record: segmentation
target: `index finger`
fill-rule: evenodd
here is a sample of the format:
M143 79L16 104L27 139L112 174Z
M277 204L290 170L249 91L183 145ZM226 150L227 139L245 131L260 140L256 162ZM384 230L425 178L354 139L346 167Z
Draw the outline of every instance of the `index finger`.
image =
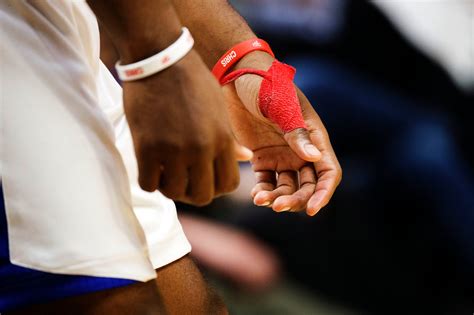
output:
M311 141L321 152L322 158L314 164L318 176L315 192L308 202L306 211L308 215L313 216L323 207L327 205L334 193L342 178L342 170L330 142L329 136L320 118L304 94L296 87L305 121L310 132L310 137Z
M335 155L329 154L326 161L323 161L315 163L315 168L317 172L318 177L315 192L308 202L307 211L306 209L308 215L313 216L323 207L327 205L334 193L342 178L342 171L336 158Z

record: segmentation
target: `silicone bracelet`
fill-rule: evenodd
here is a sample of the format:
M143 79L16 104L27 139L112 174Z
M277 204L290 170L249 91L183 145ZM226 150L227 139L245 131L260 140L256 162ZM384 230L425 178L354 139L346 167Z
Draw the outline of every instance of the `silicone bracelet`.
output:
M218 61L213 68L212 72L219 82L222 77L231 67L247 54L253 51L259 50L264 51L275 57L269 45L263 40L256 38L247 40L236 45L226 52Z
M159 72L169 67L181 59L193 48L194 40L189 31L186 27L183 27L181 35L175 42L165 49L157 54L137 62L125 65L120 65L120 61L117 62L115 66L119 77L122 81L130 81L144 78Z

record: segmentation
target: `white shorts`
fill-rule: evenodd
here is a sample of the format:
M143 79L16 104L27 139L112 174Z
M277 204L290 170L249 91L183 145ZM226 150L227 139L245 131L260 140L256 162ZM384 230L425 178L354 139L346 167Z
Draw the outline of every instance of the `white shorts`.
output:
M52 273L119 278L146 281L155 277L154 270L187 254L191 248L178 221L174 203L158 192L148 193L141 190L137 182L137 167L130 133L124 114L120 87L99 59L99 36L96 18L84 1L33 1L9 0L0 2L0 121L1 134L0 171L4 193L8 230L9 253L11 262L16 265Z

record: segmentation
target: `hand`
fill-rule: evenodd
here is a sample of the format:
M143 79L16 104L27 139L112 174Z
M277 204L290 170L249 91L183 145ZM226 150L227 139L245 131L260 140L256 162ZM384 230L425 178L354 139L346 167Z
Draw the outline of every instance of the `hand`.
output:
M297 88L297 92L307 129L297 129L286 134L282 133L279 128L262 115L259 110L257 98L262 78L255 75L243 75L233 83L224 86L224 91L234 132L238 141L252 150L254 154L251 162L258 181L252 191L255 204L261 206L271 206L276 212L306 210L307 215L314 215L329 202L342 177L342 171L331 145L327 132L319 117L303 93ZM257 52L248 55L237 66L244 69L248 67L265 70L269 68L273 59L265 53Z
M236 143L231 131L222 93L217 83L198 55L192 50L187 56L171 67L159 73L140 80L123 83L124 103L125 112L131 130L139 169L139 185L146 191L160 190L165 196L178 201L199 205L208 204L215 196L232 191L238 186L239 178L237 159L245 160L251 158L251 152Z

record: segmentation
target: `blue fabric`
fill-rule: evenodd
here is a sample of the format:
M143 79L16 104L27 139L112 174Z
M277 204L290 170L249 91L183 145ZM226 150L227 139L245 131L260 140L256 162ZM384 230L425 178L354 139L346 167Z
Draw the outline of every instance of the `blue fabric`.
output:
M84 276L63 275L47 273L17 266L10 263L9 258L8 237L3 192L0 185L0 313L6 311L33 304L50 302L54 300L93 292L128 285L135 283L133 280Z

